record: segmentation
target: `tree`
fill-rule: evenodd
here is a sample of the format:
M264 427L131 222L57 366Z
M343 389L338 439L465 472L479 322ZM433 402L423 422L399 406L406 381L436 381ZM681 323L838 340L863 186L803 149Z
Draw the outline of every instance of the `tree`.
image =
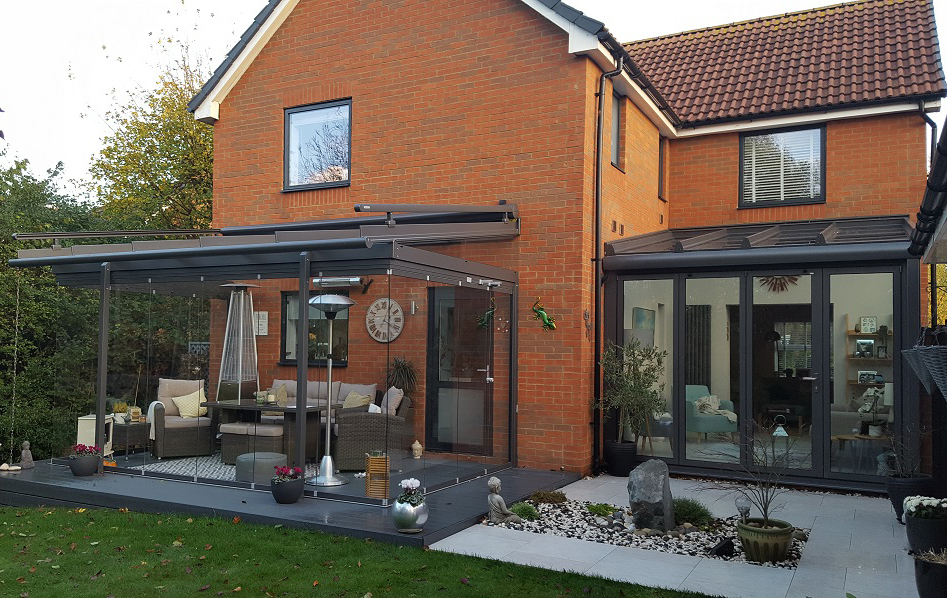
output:
M103 139L103 147L89 169L95 180L92 187L102 204L105 216L117 225L135 229L209 228L212 216L212 176L213 136L211 127L195 120L185 106L200 89L207 74L199 62L192 64L185 45L180 58L171 63L160 77L155 90L141 90L130 93L131 101L106 113L106 118L115 133Z

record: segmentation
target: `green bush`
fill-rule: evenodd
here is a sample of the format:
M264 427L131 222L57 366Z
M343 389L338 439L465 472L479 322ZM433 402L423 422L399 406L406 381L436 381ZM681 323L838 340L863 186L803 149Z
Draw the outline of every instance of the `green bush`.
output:
M678 526L686 522L698 527L709 525L714 519L712 512L703 504L695 499L687 498L675 498L673 501L675 521L675 525Z
M567 499L565 493L558 491L536 491L530 497L531 501L538 504L563 504Z
M510 511L514 513L524 520L529 521L533 521L539 519L539 514L535 507L525 502L514 503L510 508Z
M593 515L604 517L612 515L615 512L621 510L620 508L606 503L599 503L595 504L588 504L586 508Z

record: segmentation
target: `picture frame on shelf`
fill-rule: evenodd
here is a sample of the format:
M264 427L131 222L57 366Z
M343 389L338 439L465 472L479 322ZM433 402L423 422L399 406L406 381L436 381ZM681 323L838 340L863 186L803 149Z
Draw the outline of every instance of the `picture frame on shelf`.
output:
M874 350L875 341L872 339L857 339L855 342L855 348L853 357L858 358L871 358L875 357Z
M879 359L889 359L888 349L886 345L882 345L877 347L876 352L876 357Z
M857 383L862 384L874 384L876 381L877 371L870 371L867 370L863 371L858 371Z
M877 332L877 316L860 316L860 324L859 331L865 334L869 334Z

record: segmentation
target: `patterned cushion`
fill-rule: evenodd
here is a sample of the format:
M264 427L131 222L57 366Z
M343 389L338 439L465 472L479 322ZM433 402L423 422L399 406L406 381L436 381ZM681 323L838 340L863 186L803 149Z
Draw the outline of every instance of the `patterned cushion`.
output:
M207 414L207 407L200 406L200 403L205 402L206 398L202 388L201 389L179 397L172 397L172 401L178 410L181 417L188 418L192 418L202 416Z
M171 379L159 378L157 399L165 405L165 416L178 416L181 414L171 398L183 396L196 391L204 387L204 380L193 380Z

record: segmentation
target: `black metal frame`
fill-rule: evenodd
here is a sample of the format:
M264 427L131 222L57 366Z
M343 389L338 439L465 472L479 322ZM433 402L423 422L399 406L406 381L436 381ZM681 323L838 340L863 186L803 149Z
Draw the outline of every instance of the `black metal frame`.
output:
M826 202L826 146L827 128L824 123L816 126L808 125L771 129L742 133L739 140L739 161L738 176L739 192L738 209L749 209L782 206L818 204ZM744 197L744 164L745 138L793 132L803 130L820 130L820 196L798 200L773 202L745 202Z
M351 154L352 142L352 97L336 100L288 108L284 108L283 173L283 185L282 192L290 192L350 186L351 182L351 168L352 158ZM293 114L332 108L338 106L348 106L348 149L349 153L348 176L347 180L313 184L293 185L289 184L289 158L291 149L289 143L291 126L290 121Z

